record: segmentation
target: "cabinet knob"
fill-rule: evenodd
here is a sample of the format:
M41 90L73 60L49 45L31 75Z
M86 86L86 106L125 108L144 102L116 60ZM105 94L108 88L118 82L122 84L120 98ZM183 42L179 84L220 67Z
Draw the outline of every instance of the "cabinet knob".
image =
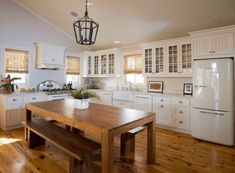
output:
M183 111L179 111L180 114L183 114Z
M183 124L183 121L179 121L180 124Z
M162 109L164 106L165 105L161 105Z
M37 98L34 97L31 99L35 100Z
M13 101L17 101L17 99L13 99Z
M179 101L180 104L184 103L182 102L184 101Z
M163 102L165 100L162 99L159 101Z

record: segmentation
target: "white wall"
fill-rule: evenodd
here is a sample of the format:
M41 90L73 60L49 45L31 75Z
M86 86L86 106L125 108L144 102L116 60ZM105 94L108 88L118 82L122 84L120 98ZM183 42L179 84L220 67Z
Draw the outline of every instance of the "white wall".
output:
M79 46L70 38L62 32L57 29L53 26L44 21L27 10L16 3L12 0L0 0L0 42L1 46L0 59L0 75L4 75L4 55L3 51L5 46L21 47L30 50L29 75L29 86L35 86L40 82L48 79L53 80L62 84L65 82L65 71L63 70L54 71L50 70L41 70L35 69L35 54L34 50L33 43L38 42L42 42L49 43L57 45L61 45L67 47L67 52L74 53L80 53L84 48Z

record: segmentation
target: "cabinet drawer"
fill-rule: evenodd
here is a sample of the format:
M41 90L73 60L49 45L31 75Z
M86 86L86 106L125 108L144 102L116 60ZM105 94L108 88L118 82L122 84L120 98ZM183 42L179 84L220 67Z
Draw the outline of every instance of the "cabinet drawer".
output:
M35 95L31 94L33 95L25 95L24 97L24 101L25 105L27 103L38 102L46 100L45 99L44 95L35 94L37 95Z
M186 129L184 130L189 130L189 118L186 117L182 118L184 117L179 118L181 117L178 118L178 116L175 120L175 125L177 128Z
M119 107L122 108L132 108L132 102L126 101L117 100L113 100L113 106Z
M189 117L189 108L176 107L174 110L175 111L175 115L178 116L182 116Z
M188 107L190 106L190 100L186 99L176 98L172 98L172 104L174 105Z
M7 102L7 107L13 105L23 105L23 98L20 96L7 96L7 97L6 100L7 98L6 104Z
M170 105L171 103L171 98L159 97L155 97L155 103L159 105Z

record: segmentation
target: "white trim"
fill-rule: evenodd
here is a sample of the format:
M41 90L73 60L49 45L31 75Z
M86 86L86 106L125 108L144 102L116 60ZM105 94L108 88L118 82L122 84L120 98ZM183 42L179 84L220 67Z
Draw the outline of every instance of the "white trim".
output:
M215 32L219 32L224 31L222 32L227 31L234 31L235 29L235 25L230 25L228 26L220 27L207 29L203 30L196 31L190 32L188 33L191 35L203 34L208 33L210 34Z

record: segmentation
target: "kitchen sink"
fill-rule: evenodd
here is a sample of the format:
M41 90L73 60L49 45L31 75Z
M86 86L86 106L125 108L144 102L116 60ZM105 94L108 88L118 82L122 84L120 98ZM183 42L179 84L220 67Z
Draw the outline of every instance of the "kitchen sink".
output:
M116 100L131 101L132 101L132 91L113 91L113 99Z

